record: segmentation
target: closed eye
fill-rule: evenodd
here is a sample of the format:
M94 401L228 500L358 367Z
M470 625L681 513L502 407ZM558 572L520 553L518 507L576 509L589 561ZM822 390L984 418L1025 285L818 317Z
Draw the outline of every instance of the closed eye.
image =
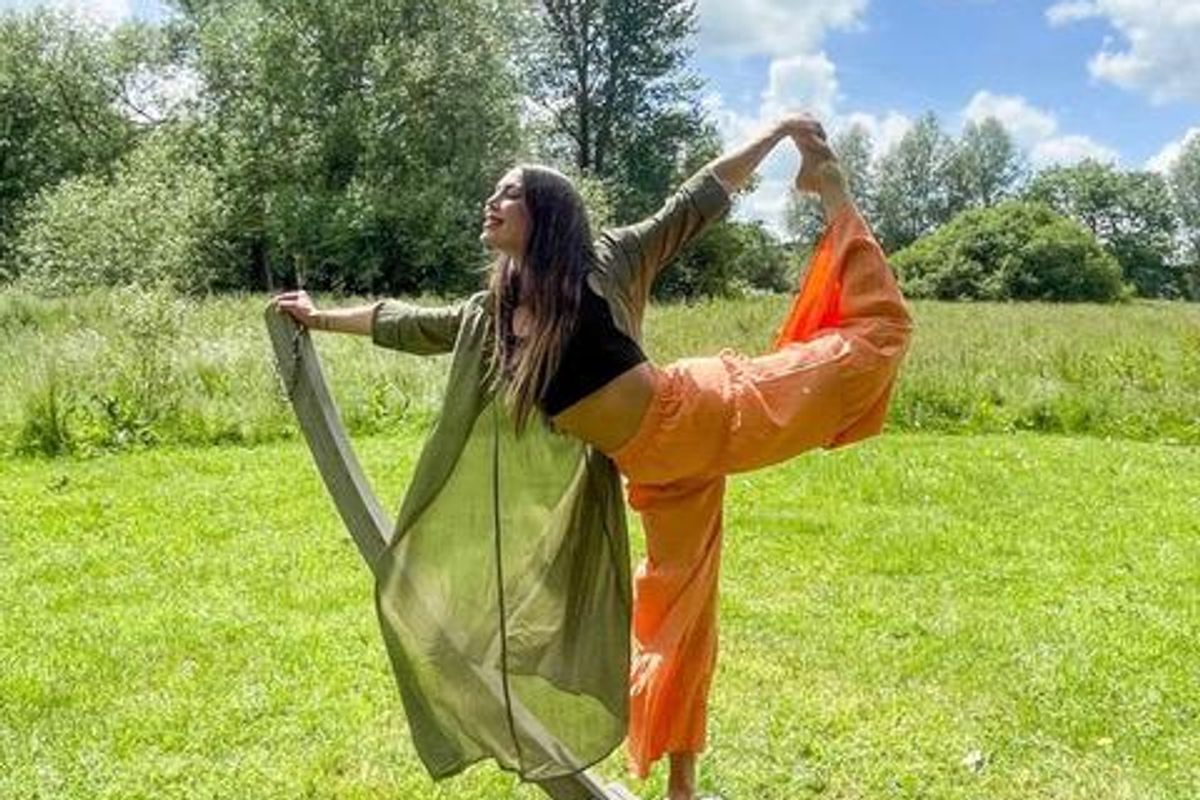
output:
M504 184L496 186L496 194L504 197L508 199L519 199L522 195L522 187L518 184Z

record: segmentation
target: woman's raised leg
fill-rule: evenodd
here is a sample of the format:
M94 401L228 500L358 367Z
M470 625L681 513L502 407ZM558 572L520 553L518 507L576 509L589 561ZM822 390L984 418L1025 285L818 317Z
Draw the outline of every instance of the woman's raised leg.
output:
M726 455L729 472L750 470L785 460L809 449L844 445L880 432L897 374L911 335L912 321L891 270L867 223L845 196L836 162L828 161L821 172L832 183L829 222L805 273L805 281L776 338L774 352L753 359L726 353L737 379L737 423ZM805 152L805 159L820 159L822 155Z

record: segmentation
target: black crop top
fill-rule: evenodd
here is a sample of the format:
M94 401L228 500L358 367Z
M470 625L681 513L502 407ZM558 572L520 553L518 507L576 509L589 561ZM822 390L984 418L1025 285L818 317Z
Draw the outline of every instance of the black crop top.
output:
M585 284L582 288L579 314L574 332L564 348L558 369L552 378L539 404L545 414L552 417L604 386L629 369L647 360L646 356L636 342L616 327L608 303Z

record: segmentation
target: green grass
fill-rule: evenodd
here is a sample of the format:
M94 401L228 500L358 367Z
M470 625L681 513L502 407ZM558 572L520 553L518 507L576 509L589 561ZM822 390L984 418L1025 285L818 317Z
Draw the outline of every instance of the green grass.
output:
M1200 795L1200 448L1032 435L961 437L892 435L842 452L812 454L780 467L736 479L731 487L722 578L722 645L701 787L732 800L803 798L1175 799ZM375 622L367 574L335 516L301 444L287 442L252 448L162 449L81 459L17 459L0 466L0 798L534 798L540 795L490 766L432 785L414 757ZM380 493L393 509L417 450L413 433L361 440L360 454ZM637 790L661 797L662 770ZM600 768L612 778L624 775L619 753Z
M0 452L56 454L119 450L166 444L258 443L296 437L295 429L271 367L272 358L261 319L262 297L224 297L195 301L132 291L107 291L60 300L44 300L0 290L0 359L7 377L0 385ZM889 419L895 430L959 433L994 433L1026 430L1200 444L1200 304L1142 302L1118 306L1023 304L913 303L918 328ZM399 356L352 337L320 335L317 340L353 434L413 432L429 421L438 405L447 360ZM784 312L788 297L769 296L651 308L646 326L649 352L658 361L714 353L725 346L760 353Z

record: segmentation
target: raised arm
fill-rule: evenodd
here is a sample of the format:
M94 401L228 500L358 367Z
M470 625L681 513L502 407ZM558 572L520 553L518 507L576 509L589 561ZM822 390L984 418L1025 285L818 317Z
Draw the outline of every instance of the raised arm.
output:
M822 133L820 124L811 116L797 113L787 115L762 129L741 146L718 157L704 166L671 196L655 214L640 223L608 233L610 244L623 258L625 269L620 277L637 305L644 304L654 279L679 251L709 224L727 211L732 194L744 188L760 163L785 137Z

